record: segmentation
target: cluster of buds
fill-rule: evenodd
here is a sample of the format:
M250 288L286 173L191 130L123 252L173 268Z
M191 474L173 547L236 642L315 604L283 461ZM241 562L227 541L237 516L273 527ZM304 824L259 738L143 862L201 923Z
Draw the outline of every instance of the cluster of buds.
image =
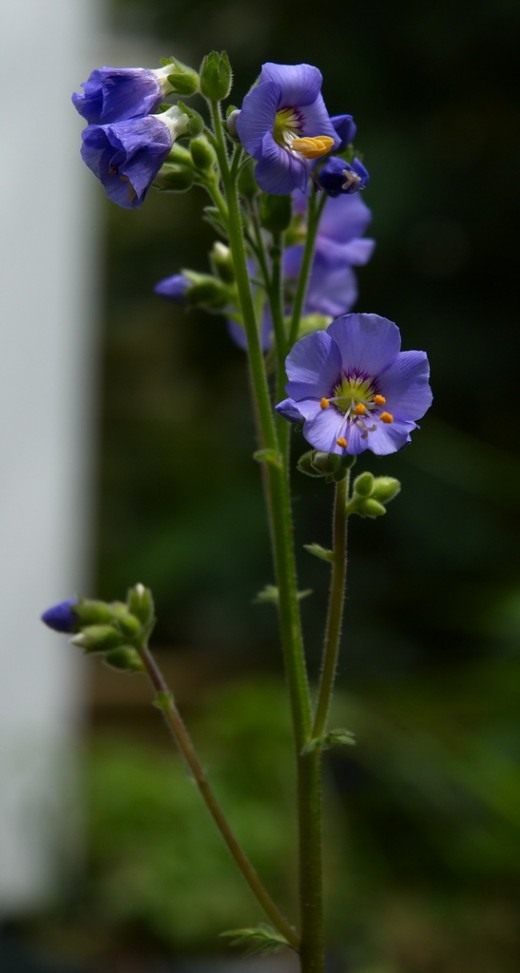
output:
M108 666L119 670L142 671L143 666L139 652L147 643L155 623L155 616L153 598L150 590L141 584L137 584L128 591L126 602L107 602L89 599L69 599L48 608L41 617L43 622L53 630L73 635L71 643L83 649L86 654L101 654Z
M397 496L401 488L400 481L392 477L384 476L375 477L371 472L365 471L356 478L353 485L352 496L347 505L347 514L357 514L362 517L375 518L386 514L386 505Z

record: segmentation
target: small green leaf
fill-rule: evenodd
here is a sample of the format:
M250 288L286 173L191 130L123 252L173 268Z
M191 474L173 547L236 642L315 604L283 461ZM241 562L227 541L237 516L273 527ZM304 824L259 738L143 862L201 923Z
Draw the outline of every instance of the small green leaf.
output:
M220 934L222 938L228 939L231 946L242 948L247 955L274 953L284 947L291 946L282 934L266 924L260 924L256 927L251 927L226 931Z
M312 753L319 749L324 750L332 748L336 746L345 745L354 746L356 742L352 732L344 729L332 730L320 737L313 738L306 743L302 750L302 755L307 755Z
M261 604L272 604L277 605L279 600L279 591L277 586L271 584L267 584L259 591L254 600L254 603Z
M271 448L259 449L253 454L253 458L258 462L265 463L274 466L279 469L283 469L283 463L281 455L276 449Z
M163 712L166 712L171 706L173 702L173 694L167 690L162 692L158 692L153 700L153 705L157 708Z
M331 562L334 560L334 551L325 548L317 543L303 544L304 549L310 554L324 561Z

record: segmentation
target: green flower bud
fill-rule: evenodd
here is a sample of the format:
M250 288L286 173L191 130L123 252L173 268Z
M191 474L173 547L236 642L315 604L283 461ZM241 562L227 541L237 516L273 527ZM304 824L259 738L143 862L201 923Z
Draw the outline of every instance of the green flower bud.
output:
M136 617L145 629L150 630L155 620L155 612L153 598L151 591L142 584L138 582L134 587L130 588L127 594L127 607L130 614Z
M386 513L386 509L384 505L378 501L372 498L360 498L353 511L363 517L374 518L385 515Z
M216 241L214 244L210 253L210 261L213 269L223 282L227 284L234 284L235 278L234 265L229 247L220 241Z
M185 192L192 188L194 180L193 168L184 165L174 164L166 162L161 168L154 181L154 186L160 190L174 192Z
M172 59L171 64L172 71L168 76L168 81L171 86L171 94L190 95L196 93L199 89L199 77L196 71L176 59Z
M143 671L144 667L138 652L132 647L127 645L123 645L113 649L106 653L104 660L109 667L119 670L128 671Z
M113 617L118 626L127 639L133 640L139 637L142 631L142 624L136 616L128 611L127 604L119 602L113 605Z
M191 137L195 137L204 131L205 125L204 118L195 109L178 100L177 104L180 109L188 116L189 120L188 132L186 133Z
M186 295L187 300L193 305L203 306L212 309L218 309L222 308L230 302L230 295L228 287L221 281L210 275L200 274L190 270L182 270L183 274L189 282L190 285Z
M372 473L365 471L355 479L353 486L354 493L359 496L368 497L372 495L375 479Z
M190 142L190 147L191 157L196 168L205 172L211 169L215 166L217 159L215 151L207 138L203 135L199 135Z
M271 195L263 192L260 198L260 219L262 226L272 233L280 233L287 229L291 221L291 214L292 208L290 195Z
M372 493L372 497L376 500L382 503L387 503L394 499L397 496L401 489L401 485L399 481L392 477L382 476L375 479Z
M227 98L230 92L232 84L232 71L227 52L223 51L221 52L213 51L206 55L203 59L200 70L200 90L205 97L211 100L218 101Z
M112 610L111 606L102 601L87 599L80 599L74 606L74 611L78 621L79 628L88 625L111 623L113 618Z
M72 639L72 643L82 648L88 653L105 652L118 647L124 642L125 638L121 632L111 625L103 624L96 624L84 627L81 632Z
M239 194L248 199L254 198L258 191L258 184L257 184L254 172L255 168L255 160L250 159L242 165L239 171L237 183Z
M312 477L324 477L327 482L340 481L345 477L347 470L355 464L357 458L347 455L341 456L336 454L328 453L316 450L312 450L304 454L300 458L297 464L297 468L300 472Z

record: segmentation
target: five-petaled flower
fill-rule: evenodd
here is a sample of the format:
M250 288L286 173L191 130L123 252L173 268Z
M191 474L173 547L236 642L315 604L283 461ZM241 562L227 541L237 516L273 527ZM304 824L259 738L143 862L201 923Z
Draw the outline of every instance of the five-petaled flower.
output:
M256 179L261 189L275 195L288 194L296 188L304 189L313 163L339 146L342 140L329 116L321 94L322 76L317 68L308 64L282 65L269 62L262 66L258 83L246 96L236 122L236 128L241 142L249 154L257 160Z
M173 67L169 65L159 69L104 67L93 70L86 82L82 83L83 91L72 94L72 101L78 112L91 124L106 124L146 115L154 111L171 88L167 78Z
M288 398L276 406L278 412L293 421L304 422L303 435L313 447L324 452L355 455L369 449L380 456L394 452L410 441L410 434L416 427L416 420L424 415L432 402L427 355L421 351L400 352L400 331L393 322L374 314L348 314L337 318L326 331L319 331L303 338L294 345L286 360Z
M176 105L166 112L104 125L89 125L83 130L81 155L86 164L101 181L109 197L116 203L125 208L135 208L143 202L146 193L171 149L176 137L184 133L189 126L189 118Z

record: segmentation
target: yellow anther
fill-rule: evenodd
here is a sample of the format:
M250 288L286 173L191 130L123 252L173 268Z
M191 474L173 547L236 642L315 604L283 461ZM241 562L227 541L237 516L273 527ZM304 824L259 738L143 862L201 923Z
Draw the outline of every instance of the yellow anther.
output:
M386 404L386 397L380 394L376 394L373 398L374 403L379 406Z
M393 423L394 419L393 415L389 412L386 411L381 413L380 417L379 417L384 423L389 424Z
M367 413L367 409L365 405L362 403L358 403L354 408L353 412L357 415L364 415Z
M330 401L327 397L322 397L320 401L320 408L323 409L328 409L330 406Z
M317 159L327 154L334 147L334 139L329 136L323 135L312 137L304 137L291 139L290 148L297 151L308 159Z
M345 437L338 437L336 441L337 445L341 447L341 448L345 448L349 445Z

